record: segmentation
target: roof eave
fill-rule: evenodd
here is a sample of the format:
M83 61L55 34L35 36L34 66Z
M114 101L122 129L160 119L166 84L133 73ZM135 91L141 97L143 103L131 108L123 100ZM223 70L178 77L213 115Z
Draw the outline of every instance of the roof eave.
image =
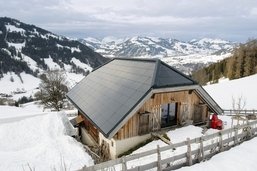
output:
M198 94L205 99L202 99L209 105L212 111L218 114L222 114L224 112L223 110L217 103L208 93L201 85L198 85L198 88L196 89ZM208 98L209 96L209 100Z

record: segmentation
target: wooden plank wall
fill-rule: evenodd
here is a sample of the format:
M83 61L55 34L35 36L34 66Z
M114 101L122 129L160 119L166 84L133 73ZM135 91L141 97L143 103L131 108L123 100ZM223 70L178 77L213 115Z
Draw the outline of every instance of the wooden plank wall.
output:
M98 144L99 142L99 130L86 118L79 112L78 114L83 118L84 122L84 124L85 128L92 137Z
M135 136L137 136L139 132L139 114L135 114L132 118L130 118L126 124L115 134L114 138L119 140Z
M161 127L161 105L164 104L175 102L179 103L178 104L177 113L178 111L178 122L179 124L182 119L189 120L194 120L194 117L200 119L198 118L202 118L205 119L207 115L206 116L207 110L207 106L201 102L201 101L198 96L193 92L195 91L181 91L177 92L170 92L154 94L139 110L117 133L114 137L115 138L119 140L139 135L143 132L140 129L140 116L143 115L149 114L149 117L143 117L150 120L146 121L149 122L149 131L155 131L160 129ZM195 106L196 104L198 109L200 105L204 109L201 109L202 113L196 113L195 110ZM202 115L197 117L195 115ZM147 128L144 128L143 133L144 131Z

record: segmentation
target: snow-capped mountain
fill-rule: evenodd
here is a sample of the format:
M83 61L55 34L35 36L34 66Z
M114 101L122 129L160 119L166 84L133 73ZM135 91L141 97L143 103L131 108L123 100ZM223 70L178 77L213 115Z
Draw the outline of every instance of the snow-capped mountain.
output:
M78 40L93 49L97 52L101 54L106 57L115 57L128 58L132 57L141 58L159 58L176 68L183 72L188 74L194 70L205 66L223 59L229 56L236 44L231 42L219 39L213 39L207 38L199 39L195 39L188 42L180 41L176 39L169 38L147 37L142 37L138 36L136 37L119 39L114 37L107 37L101 40L92 37Z
M26 24L14 19L4 17L0 18L0 96L1 98L1 93L5 95L15 91L18 92L25 92L38 86L39 81L38 76L45 71L51 69L55 69L64 70L69 78L75 81L77 77L82 77L94 68L97 67L110 59L108 59L95 52L90 48L76 40L72 40L68 38L54 34L48 31L35 26Z
M188 42L178 41L180 40L169 38L145 37L136 36L138 37L127 38L121 39L111 37L107 37L101 40L94 38L90 38L80 39L80 41L104 56L109 57L127 57L125 58L134 57L169 57L189 55L196 54L208 55L217 54L224 54L232 51L235 45L235 43L219 39L211 39L205 38L197 40L195 39Z

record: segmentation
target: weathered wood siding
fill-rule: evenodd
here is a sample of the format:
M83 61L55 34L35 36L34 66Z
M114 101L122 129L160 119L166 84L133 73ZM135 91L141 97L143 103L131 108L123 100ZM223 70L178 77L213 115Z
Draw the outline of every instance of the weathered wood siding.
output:
M129 119L127 123L115 134L114 138L119 139L119 140L135 136L137 136L139 132L139 116L140 115L137 114L133 115L133 117Z
M99 130L86 118L79 112L79 116L80 115L83 117L84 123L85 128L95 141L95 142L99 143Z
M129 119L129 121L115 134L114 138L119 140L135 136L144 134L161 129L161 105L171 103L177 103L177 123L182 125L184 121L190 120L195 123L205 122L208 117L208 111L207 105L202 102L199 97L195 94L193 90L191 91L168 92L155 94L148 100L145 103L133 117Z

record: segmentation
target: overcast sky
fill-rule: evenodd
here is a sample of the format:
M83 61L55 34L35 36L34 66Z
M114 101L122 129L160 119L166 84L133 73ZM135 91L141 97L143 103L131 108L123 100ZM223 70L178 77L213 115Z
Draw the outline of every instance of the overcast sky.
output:
M243 42L250 38L257 38L257 0L0 0L0 15L15 18L26 23L33 24L58 34L70 37L94 37L101 38L107 36L124 37L140 35L145 36L168 37L184 40L189 40L195 38L209 37L214 38L221 38L233 41Z

